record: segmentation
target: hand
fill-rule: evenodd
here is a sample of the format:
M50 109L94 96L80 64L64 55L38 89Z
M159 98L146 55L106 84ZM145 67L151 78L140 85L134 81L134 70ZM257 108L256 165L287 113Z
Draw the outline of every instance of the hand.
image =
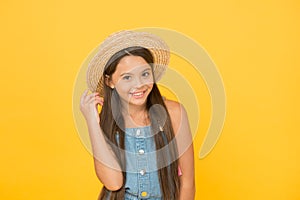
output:
M97 107L100 104L102 107L104 100L99 95L99 93L95 92L88 95L88 90L85 90L81 97L80 102L80 109L85 118L87 122L94 120L99 124L100 120L100 119Z

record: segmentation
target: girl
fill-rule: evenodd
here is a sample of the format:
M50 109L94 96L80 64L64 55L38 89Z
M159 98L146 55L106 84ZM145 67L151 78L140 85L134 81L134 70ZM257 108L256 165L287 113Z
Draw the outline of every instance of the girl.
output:
M87 124L94 157L94 164L96 175L104 185L98 199L123 200L136 200L140 199L159 200L193 200L195 195L194 172L194 160L192 140L186 111L181 104L162 97L156 83L164 73L169 62L169 49L165 42L155 35L143 32L121 31L108 37L100 46L98 51L89 64L87 75L87 84L92 93L88 94L88 89L84 92L81 98L80 108L85 118ZM102 106L100 115L97 108L98 104Z

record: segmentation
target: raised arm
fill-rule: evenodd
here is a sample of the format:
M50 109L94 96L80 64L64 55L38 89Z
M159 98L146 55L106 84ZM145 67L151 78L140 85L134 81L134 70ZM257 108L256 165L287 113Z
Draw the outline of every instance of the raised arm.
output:
M121 188L123 183L123 178L121 169L112 150L105 140L105 138L101 128L99 124L100 120L97 108L97 104L103 105L103 99L99 97L99 93L92 93L88 95L87 89L83 94L81 98L80 105L80 109L85 118L88 128L92 149L94 160L94 165L96 174L98 178L107 189L113 191L117 190Z

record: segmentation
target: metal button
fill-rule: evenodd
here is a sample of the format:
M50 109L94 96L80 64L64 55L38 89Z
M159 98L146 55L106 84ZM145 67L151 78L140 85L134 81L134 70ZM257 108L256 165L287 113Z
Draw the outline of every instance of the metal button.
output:
M141 196L143 197L147 196L148 193L146 191L142 191L144 192L141 192Z
M144 150L142 149L141 149L137 152L141 155L145 154L144 153Z
M140 136L141 132L140 129L137 129L136 134L136 136Z
M140 169L140 174L143 175L147 172L145 171L147 170L143 169L141 171Z

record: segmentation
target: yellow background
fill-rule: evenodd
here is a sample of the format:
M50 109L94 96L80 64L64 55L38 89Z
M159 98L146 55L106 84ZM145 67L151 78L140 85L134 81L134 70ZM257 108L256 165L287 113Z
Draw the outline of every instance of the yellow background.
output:
M1 122L0 135L1 168L0 173L0 199L96 199L101 187L94 172L92 158L79 139L74 123L72 111L72 97L74 82L81 65L86 57L107 35L118 30L152 26L172 29L183 33L193 38L206 49L218 67L223 79L227 98L227 113L223 132L214 150L204 159L198 159L198 155L208 123L208 117L195 139L196 178L197 190L196 199L211 200L218 199L239 200L252 199L293 200L300 199L300 189L299 83L300 73L299 69L300 33L299 29L300 6L299 2L290 0L272 1L193 1L189 0L178 3L169 0L137 1L48 1L28 0L26 1L2 1L0 5L1 36L0 41L1 68L0 79L1 83L0 118ZM208 110L204 108L204 116Z

